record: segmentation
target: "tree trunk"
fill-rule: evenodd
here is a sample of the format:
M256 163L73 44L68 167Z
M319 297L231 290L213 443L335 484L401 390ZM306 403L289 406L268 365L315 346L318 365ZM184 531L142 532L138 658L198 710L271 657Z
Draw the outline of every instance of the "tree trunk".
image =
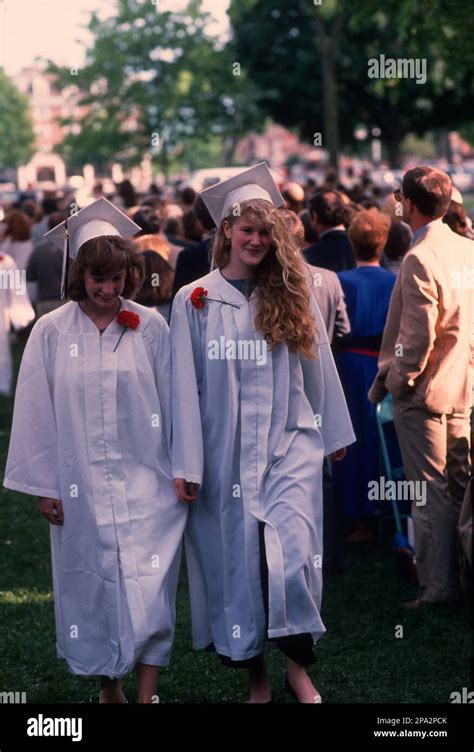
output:
M323 114L324 132L322 136L322 144L329 152L330 165L337 171L339 154L339 130L338 107L337 78L337 67L336 63L339 47L339 40L342 27L346 17L345 11L337 8L331 28L326 29L321 18L318 18L316 37L320 55L323 83ZM317 7L315 12L319 14Z
M395 169L401 167L401 159L400 140L394 138L392 139L386 138L384 142L386 146L388 152L389 160L390 167ZM382 136L383 139L383 133Z
M324 132L322 135L322 144L329 152L329 158L331 167L338 169L339 146L339 132L338 113L337 90L337 78L335 60L335 52L334 45L331 39L326 36L320 42L321 59L323 79L323 112Z
M448 129L444 128L440 129L438 138L439 148L440 153L450 164L452 161L452 153Z
M224 166L229 167L233 165L236 147L237 147L237 139L232 136L228 136L224 138L223 149L223 156Z

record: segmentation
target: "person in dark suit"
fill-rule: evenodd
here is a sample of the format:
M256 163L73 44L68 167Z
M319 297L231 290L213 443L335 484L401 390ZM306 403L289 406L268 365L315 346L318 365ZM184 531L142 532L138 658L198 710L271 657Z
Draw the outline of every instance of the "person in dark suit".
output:
M202 225L203 233L203 238L201 242L184 248L178 255L172 292L172 301L180 288L208 274L210 269L215 226L214 222L200 196L197 196L193 208L198 221Z
M318 237L317 242L305 249L304 254L306 261L313 266L322 267L337 273L351 269L355 267L355 261L351 246L343 223L345 208L337 192L330 190L319 190L310 198L309 205L312 226Z

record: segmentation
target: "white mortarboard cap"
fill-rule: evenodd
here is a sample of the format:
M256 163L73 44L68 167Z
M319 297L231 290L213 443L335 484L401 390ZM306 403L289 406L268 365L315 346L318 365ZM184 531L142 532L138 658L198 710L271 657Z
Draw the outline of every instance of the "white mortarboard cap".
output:
M67 226L69 233L69 258L75 259L81 246L86 242L91 239L106 235L114 235L126 238L136 234L141 228L121 211L105 198L101 197L88 206L82 209L76 214L69 217L67 221ZM65 224L64 221L45 234L45 237L62 250L64 246Z
M264 199L279 207L284 204L284 200L274 180L266 163L263 162L202 191L200 195L217 226L229 213L233 206L247 200L256 199Z
M64 300L66 293L68 269L69 260L75 259L82 245L91 239L107 235L113 235L126 238L136 234L141 228L121 211L105 198L101 197L88 206L82 209L67 219L67 228L69 236L69 243L66 237L66 221L64 221L44 235L59 248L63 250L63 268L61 290L61 296Z

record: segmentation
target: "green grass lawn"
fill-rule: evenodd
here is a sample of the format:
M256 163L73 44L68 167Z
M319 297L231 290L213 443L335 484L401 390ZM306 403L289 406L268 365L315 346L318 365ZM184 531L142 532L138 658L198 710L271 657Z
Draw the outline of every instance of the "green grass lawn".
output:
M450 693L469 686L469 664L471 653L471 633L468 609L430 606L408 613L400 605L415 596L415 589L396 578L390 539L369 545L355 545L348 549L345 574L327 579L324 587L322 616L327 629L317 648L317 663L309 670L326 703L450 703ZM98 701L97 679L71 676L65 664L56 658L54 620L51 584L48 525L38 512L36 499L0 489L0 691L26 691L28 702L62 702L89 703ZM237 703L247 700L246 671L232 671L221 666L216 655L192 652L190 621L185 573L183 568L177 602L177 628L172 667L162 672L159 690L160 701L170 703ZM283 683L284 669L283 658L275 649L268 649L268 664L276 702L292 702L284 693ZM0 472L2 479L8 444L8 428L11 417L11 401L0 397ZM132 701L136 696L136 680L131 676L124 681L125 691ZM22 347L15 346L15 360L17 365Z

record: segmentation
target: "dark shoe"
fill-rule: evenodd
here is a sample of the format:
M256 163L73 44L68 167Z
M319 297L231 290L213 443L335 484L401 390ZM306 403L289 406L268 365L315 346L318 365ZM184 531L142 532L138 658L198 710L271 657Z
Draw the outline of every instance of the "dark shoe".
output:
M297 702L301 704L297 695L295 691L291 685L288 679L288 675L286 672L285 677L285 686L286 690L291 697ZM319 704L323 702L321 696L318 692L314 697L313 704Z

